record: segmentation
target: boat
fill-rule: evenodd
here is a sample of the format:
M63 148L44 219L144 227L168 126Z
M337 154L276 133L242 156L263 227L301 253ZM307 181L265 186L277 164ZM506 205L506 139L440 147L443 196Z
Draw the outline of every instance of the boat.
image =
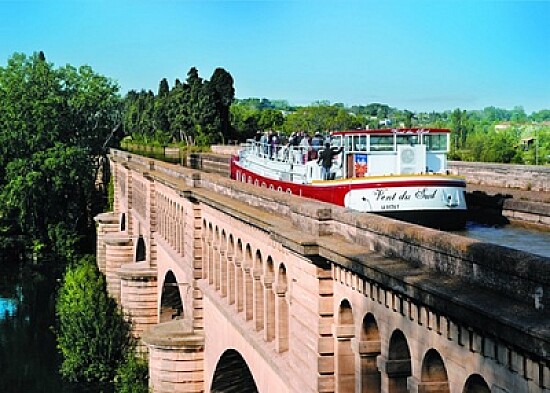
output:
M310 198L339 205L356 211L373 213L441 230L457 230L465 227L467 214L466 195L466 183L465 178L451 175L447 168L447 156L450 146L450 130L435 128L398 128L337 131L326 135L320 148L318 143L313 146L306 144L280 143L262 140L247 140L238 153L231 158L230 169L231 179L278 191ZM319 159L324 149L331 149L333 157L331 166L327 173L323 173Z

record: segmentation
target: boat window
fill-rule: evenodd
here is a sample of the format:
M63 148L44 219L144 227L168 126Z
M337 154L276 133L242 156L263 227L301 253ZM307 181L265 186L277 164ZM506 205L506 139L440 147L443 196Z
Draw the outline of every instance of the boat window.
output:
M334 136L331 141L331 145L334 147L338 147L342 146L343 141L342 140L342 136L338 135L340 136Z
M357 135L353 137L354 144L353 145L353 150L356 151L366 151L367 149L367 136L365 135Z
M447 151L447 134L429 134L424 136L424 143L428 151Z
M345 136L345 146L346 150L353 150L352 148L353 144L352 142L353 136L349 135Z
M393 139L393 135L384 135L380 136L374 135L370 135L370 151L394 151Z
M398 145L411 145L411 146L419 143L418 135L399 135L396 137L398 141L396 141Z

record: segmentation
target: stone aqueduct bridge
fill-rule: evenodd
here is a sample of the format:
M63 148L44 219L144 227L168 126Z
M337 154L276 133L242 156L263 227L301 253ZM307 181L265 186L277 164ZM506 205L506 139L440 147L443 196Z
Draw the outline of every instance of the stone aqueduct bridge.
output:
M333 206L241 182L113 150L110 162L115 185L114 211L97 216L98 267L105 273L109 292L118 300L149 355L150 386L154 392L350 392L549 393L550 389L550 260L368 214L359 214Z

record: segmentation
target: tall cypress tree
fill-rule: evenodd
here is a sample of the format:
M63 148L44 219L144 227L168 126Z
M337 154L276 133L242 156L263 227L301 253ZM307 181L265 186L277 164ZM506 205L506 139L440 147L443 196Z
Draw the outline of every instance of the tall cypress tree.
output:
M232 138L234 133L232 132L230 124L230 107L234 99L235 91L233 84L233 78L224 68L216 68L210 80L212 90L214 90L217 109L219 116L219 122L221 134L223 135L224 139L228 139Z

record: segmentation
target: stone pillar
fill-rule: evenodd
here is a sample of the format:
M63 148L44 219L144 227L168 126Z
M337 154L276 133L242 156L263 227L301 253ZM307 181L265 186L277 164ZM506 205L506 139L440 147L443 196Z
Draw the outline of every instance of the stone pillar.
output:
M158 320L157 285L157 270L150 268L146 262L123 264L118 272L121 282L121 303L125 316L131 320L132 324L133 333L136 338L141 338L143 332L156 324Z
M233 305L235 302L236 291L235 268L234 259L235 259L234 255L227 255L227 271L226 278L227 286L228 304Z
M336 337L335 347L336 355L335 360L336 382L336 391L341 392L354 392L355 388L355 359L354 354L352 351L351 340L354 336L354 325L333 325L333 332L335 339Z
M204 278L207 279L208 283L211 285L213 282L213 261L212 263L213 255L213 245L211 240L207 240L206 243L206 249L204 250L203 251L205 255L205 259L203 263L205 272L203 274Z
M275 289L276 298L275 299L276 327L275 325L276 351L280 353L289 350L289 313L286 295L287 290L287 286L279 284Z
M264 309L263 286L261 282L261 269L253 269L252 272L253 280L252 284L253 288L253 317L255 329L257 331L261 331L264 327Z
M409 393L450 393L449 382L416 382L412 380L412 377L409 377Z
M244 288L244 279L243 272L241 267L243 262L238 258L234 258L234 263L235 275L234 273L235 281L235 303L237 312L243 312Z
M264 323L265 327L264 332L264 341L270 342L274 340L275 336L275 321L276 317L275 312L275 294L273 290L273 283L271 278L271 280L266 277L264 280Z
M143 341L147 346L149 354L149 387L153 393L197 393L205 391L204 364L204 337L194 332L191 324L178 320L155 325L143 334Z
M410 359L398 360L389 360L378 355L377 364L381 372L381 391L391 393L409 393L407 380L410 375L411 377L411 363Z
M219 264L218 262L220 255L218 247L214 243L212 246L210 265L209 268L209 282L215 290L219 290L219 272L218 268Z
M105 235L104 239L106 247L106 253L105 274L108 293L120 304L121 297L120 296L120 278L118 274L118 271L122 265L133 261L133 244L129 237L118 232Z
M377 366L377 357L381 352L381 341L359 341L355 339L352 339L352 349L355 353L358 361L356 364L356 375L361 376L356 382L356 391L361 392L380 392L381 386L381 374Z
M253 319L253 286L250 266L248 264L244 264L243 267L244 303L245 316L245 320L249 320Z
M109 212L107 213L102 213L96 216L94 219L97 225L97 236L96 259L97 264L100 271L105 275L106 253L106 247L104 239L106 235L110 233L114 233L119 231L119 214L114 212Z
M221 297L226 297L227 295L228 282L227 281L227 267L228 269L227 253L225 249L220 249L219 254L219 287L217 287L220 291Z

